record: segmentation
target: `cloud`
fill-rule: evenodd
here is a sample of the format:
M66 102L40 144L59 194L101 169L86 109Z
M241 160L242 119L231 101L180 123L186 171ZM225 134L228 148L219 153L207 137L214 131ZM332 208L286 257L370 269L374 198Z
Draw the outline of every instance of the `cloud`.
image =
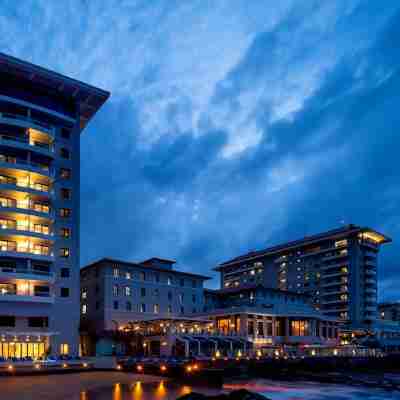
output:
M176 258L184 268L208 274L215 264L245 251L335 227L343 220L372 226L396 238L400 231L397 153L400 143L398 134L399 50L393 44L399 35L400 7L396 2L375 3L366 1L302 2L286 0L272 3L265 1L125 1L96 2L72 0L62 2L26 1L23 7L10 1L0 14L0 46L3 51L110 90L112 97L82 135L81 244L82 264L103 255L137 260L154 255ZM381 252L382 283L390 276L398 277L396 258L398 245L396 241ZM388 285L381 297L395 297L395 285Z

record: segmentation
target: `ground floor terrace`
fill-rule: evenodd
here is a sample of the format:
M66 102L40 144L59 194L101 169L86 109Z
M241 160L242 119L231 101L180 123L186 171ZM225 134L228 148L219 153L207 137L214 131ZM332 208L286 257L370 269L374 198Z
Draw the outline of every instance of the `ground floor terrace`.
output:
M146 356L207 357L221 356L232 357L256 354L256 352L267 353L279 352L283 346L300 347L305 348L314 345L318 346L333 347L337 345L338 329L337 324L333 321L323 321L308 316L273 316L264 314L243 312L244 313L215 313L211 315L194 318L179 317L161 318L142 321L134 321L124 326L119 326L115 332L104 332L95 338L88 335L82 335L84 355L142 355Z

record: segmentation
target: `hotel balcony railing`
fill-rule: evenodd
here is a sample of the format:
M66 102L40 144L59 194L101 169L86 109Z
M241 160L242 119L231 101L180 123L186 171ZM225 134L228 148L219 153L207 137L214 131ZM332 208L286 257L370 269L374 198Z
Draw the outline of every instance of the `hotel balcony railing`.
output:
M36 292L32 294L18 294L15 292L7 292L5 293L0 291L0 302L5 301L25 302L42 303L54 303L55 298L54 295L48 292Z
M339 297L339 299L324 301L320 304L325 305L334 304L338 303L343 304L345 303L346 304L348 303L348 299L340 299Z
M346 312L350 309L347 307L339 307L341 308L325 309L321 309L322 312L326 314L327 313L333 313Z
M344 289L343 290L342 288L338 290L336 289L328 291L324 291L321 295L321 297L325 297L333 295L345 294L348 293L348 288Z
M322 277L323 280L326 279L337 276L346 276L348 275L348 271L335 271L337 272L325 273Z
M335 254L327 255L321 258L325 261L334 259L339 258L347 258L348 256L348 252L346 251L342 251L337 254Z
M27 116L15 114L7 112L0 112L0 118L4 119L17 120L21 120L29 123L41 128L44 128L48 134L54 136L54 132L55 130L54 126L43 121L38 120Z
M16 169L22 169L18 167L21 166L25 166L32 167L42 172L52 176L54 175L54 168L46 164L39 163L31 161L29 163L27 160L19 158L9 156L2 154L0 154L0 163L16 164Z
M321 286L322 287L324 287L337 286L346 284L348 282L344 282L340 280L335 280L335 281L323 283Z
M19 181L10 177L2 175L0 175L0 184L5 185L9 185L13 186L18 190L19 188L23 188L30 189L51 195L53 193L52 192L49 185L44 184L35 182L29 182Z
M35 224L36 225L31 224L30 226L17 225L16 221L9 220L8 219L6 223L3 223L0 219L0 230L13 230L23 232L32 233L36 233L44 235L53 235L53 233L49 228L49 227L45 225Z
M375 270L369 269L365 269L365 271L364 271L366 275L376 276L375 275L377 274Z
M54 255L53 254L50 250L51 249L44 247L46 246L41 247L27 246L18 246L16 242L9 242L3 243L6 241L0 241L0 252L12 252L29 254L41 256L45 256L49 257Z
M27 210L36 212L44 214L51 217L54 217L53 213L50 207L46 205L38 205L38 203L19 201L18 201L14 199L6 199L0 198L0 208L8 208L20 210Z
M377 292L377 288L365 288L364 291L366 293L376 294Z
M360 244L374 249L377 249L379 245L375 242L371 240L364 238L365 239L360 239Z
M367 303L371 302L369 303L376 303L377 299L377 297L375 296L368 296L365 298L365 302Z
M364 283L367 285L376 285L377 283L376 279L365 279Z
M29 138L20 137L3 134L0 134L0 143L2 142L10 144L10 145L15 144L21 144L25 146L30 146L33 150L36 148L45 150L50 153L54 153L54 145L51 143L42 142L33 140L29 140Z
M42 271L31 268L24 268L8 266L9 267L0 267L0 276L3 280L4 278L9 279L16 279L33 280L54 283L55 277L54 272L48 271Z

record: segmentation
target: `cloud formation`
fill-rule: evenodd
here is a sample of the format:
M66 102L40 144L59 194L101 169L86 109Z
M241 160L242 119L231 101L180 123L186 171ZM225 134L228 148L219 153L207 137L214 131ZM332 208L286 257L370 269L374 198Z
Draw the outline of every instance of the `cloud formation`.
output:
M207 274L218 263L239 253L338 226L342 220L371 226L393 237L394 243L383 248L381 259L381 298L397 299L396 284L400 280L396 257L400 230L397 152L400 147L398 102L400 49L395 45L400 33L400 5L394 1L376 3L367 1L303 2L284 0L278 2L258 1L123 1L95 2L74 0L52 3L37 0L23 3L9 2L0 15L0 49L5 52L110 90L113 96L82 135L81 264L102 256L139 260L153 255L176 258L182 268Z

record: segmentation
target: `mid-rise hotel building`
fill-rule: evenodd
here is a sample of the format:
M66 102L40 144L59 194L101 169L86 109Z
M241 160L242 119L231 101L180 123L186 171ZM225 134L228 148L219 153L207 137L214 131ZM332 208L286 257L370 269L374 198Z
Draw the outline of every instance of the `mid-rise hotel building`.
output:
M367 327L378 318L377 301L377 279L378 255L381 245L391 241L388 237L370 228L351 225L343 227L258 251L253 251L222 263L215 269L220 272L222 288L238 288L250 284L259 283L266 287L274 288L308 294L312 297L315 308L328 316L343 322L347 326L352 329Z
M37 357L49 352L53 354L77 354L79 340L79 263L80 133L109 96L107 92L59 74L0 53L0 357Z

